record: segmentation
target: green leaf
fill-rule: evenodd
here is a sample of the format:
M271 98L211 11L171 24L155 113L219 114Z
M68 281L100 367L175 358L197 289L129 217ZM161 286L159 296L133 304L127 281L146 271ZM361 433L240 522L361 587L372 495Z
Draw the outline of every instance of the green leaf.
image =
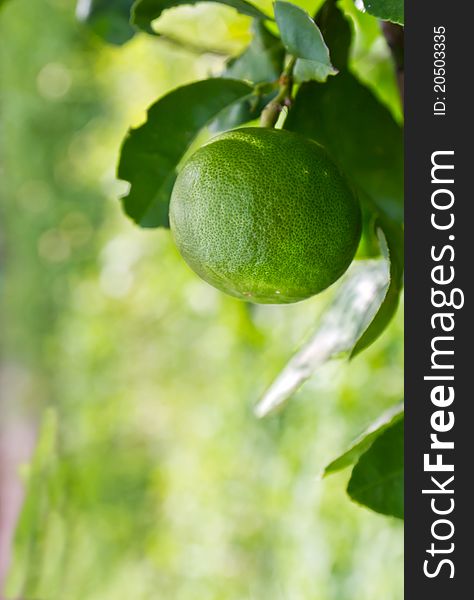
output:
M209 125L210 132L220 132L229 130L258 119L263 109L275 94L267 95L255 95L246 98L242 101L232 105L222 111Z
M313 60L298 58L293 71L294 80L299 83L313 80L318 81L325 81L329 75L335 75L337 72L332 66L328 67L328 66Z
M246 80L258 84L263 84L267 82L275 82L279 77L284 67L285 50L279 38L270 33L261 20L255 20L252 27L254 35L248 48L239 56L228 61L223 73L224 77ZM234 105L223 111L210 126L211 131L225 131L256 119L260 116L261 111L276 94L276 87L260 85L261 92Z
M78 19L88 24L93 31L105 40L110 43L119 45L124 43L132 37L136 32L130 23L130 14L133 0L79 0L77 4L76 15Z
M350 22L345 18L344 14L339 8L336 0L326 0L317 15L316 20L326 44L329 49L332 64L338 69L343 69L347 67L352 37L352 27Z
M363 453L367 451L378 437L388 428L403 418L404 414L403 404L399 404L391 408L385 412L375 421L360 435L354 441L345 452L326 466L323 473L323 477L341 470L355 463Z
M378 101L374 95L349 72L343 70L337 77L331 78L324 84L313 82L306 83L301 86L285 123L285 128L300 133L322 144L358 189L370 197L380 210L400 224L403 218L404 171L403 140L403 132L387 109Z
M328 48L325 43L321 32L316 24L307 12L295 5L287 2L277 1L274 5L275 17L280 31L282 42L290 54L297 58L293 73L295 80L299 82L314 80L325 81L329 75L333 75L337 73L331 63Z
M403 230L400 225L383 216L379 216L376 222L376 228L380 236L382 230L384 239L386 243L385 254L390 263L390 284L384 299L376 315L366 330L353 349L351 355L351 359L369 346L383 333L395 314L398 307L401 292L403 285L404 257L404 247Z
M382 20L389 21L403 25L404 23L404 0L363 0L363 6L368 13Z
M221 111L252 93L253 88L242 81L215 78L197 82L175 89L152 105L148 111L147 121L139 128L130 130L123 143L117 172L118 178L131 182L130 194L123 198L124 210L135 222L143 227L167 227L169 201L176 174L177 166L184 154L199 131L217 116Z
M355 261L344 276L331 302L310 338L294 355L268 388L255 410L256 416L263 417L281 407L317 369L333 358L351 351L356 342L372 320L385 296L389 281L389 271L387 261L379 260Z
M397 309L402 286L403 266L403 230L401 226L403 215L403 133L387 109L350 72L342 71L337 77L322 85L314 82L305 84L301 87L285 124L286 128L299 132L316 140L324 146L352 181L370 212L376 215L376 228L383 231L387 247L387 257L390 261L390 285L377 313L367 329L352 351L353 357L376 340L389 324Z
M382 514L394 516L403 520L404 515L404 419L400 419L384 430L370 447L360 458L353 470L347 489L348 494L354 501Z
M196 4L203 0L135 0L132 9L132 24L143 30L156 35L156 32L151 28L151 23L161 15L164 10L183 5L191 5ZM233 8L242 14L258 19L266 19L270 18L252 4L244 0L206 0L213 2L223 4Z
M252 27L253 37L251 42L247 49L239 56L228 61L223 76L238 79L248 80L253 83L271 82L278 79L283 69L283 65L285 56L285 50L279 38L270 33L264 24L259 20L255 20Z

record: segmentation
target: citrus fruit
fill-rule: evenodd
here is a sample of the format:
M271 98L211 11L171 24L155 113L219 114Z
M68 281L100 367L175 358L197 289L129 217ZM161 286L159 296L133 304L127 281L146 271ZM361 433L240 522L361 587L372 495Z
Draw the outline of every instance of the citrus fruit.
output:
M186 161L175 182L170 203L170 225L177 246L188 265L207 282L226 293L257 303L288 303L303 300L325 289L342 275L352 261L360 238L361 224L360 207L345 179L320 145L295 133L268 128L243 128L218 135L200 148Z

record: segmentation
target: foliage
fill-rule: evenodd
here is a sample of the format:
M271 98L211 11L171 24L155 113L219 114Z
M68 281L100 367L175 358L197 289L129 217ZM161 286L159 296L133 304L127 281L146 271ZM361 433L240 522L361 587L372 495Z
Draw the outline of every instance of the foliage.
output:
M385 412L360 435L350 446L345 452L325 467L324 476L331 474L352 465L359 460L360 456L367 451L376 439L387 429L403 418L404 412L403 405L397 405Z
M380 513L394 516L402 519L404 514L404 420L401 419L384 430L373 444L360 458L354 468L347 490L352 499Z
M319 365L345 351L354 357L369 346L383 333L396 312L402 287L403 267L403 130L385 106L350 70L352 26L334 0L325 1L314 19L303 9L289 2L277 1L274 5L275 25L271 34L264 23L269 17L249 3L233 0L225 3L242 13L254 18L254 37L249 46L240 56L229 61L224 71L225 78L212 78L179 88L159 100L151 107L145 124L130 132L123 145L117 175L131 182L130 192L123 200L125 212L143 227L168 226L168 204L176 173L193 140L207 127L214 131L246 124L262 112L262 124L275 125L278 115L278 106L292 105L282 126L313 139L325 147L349 179L361 201L368 225L364 234L366 247L374 248L373 235L381 238L381 248L389 265L387 281L376 287L364 310L352 312L349 307L358 305L349 282L341 288L342 299L335 297L327 318L307 346L296 355L270 388L256 411L262 415L281 405ZM152 22L166 9L181 3L156 0L137 0L133 5L131 22L152 34ZM398 22L403 20L398 2L367 2L366 10L377 16ZM328 339L327 322L331 322L333 343L323 352L310 350L321 345L321 337Z
M230 78L241 79L256 84L272 81L278 79L283 69L285 55L285 51L280 39L271 33L264 24L259 20L253 21L253 34L252 41L242 54L229 60L226 64L224 75ZM249 121L253 119L246 119Z
M355 76L346 70L342 70L336 77L331 77L325 84L310 82L301 87L296 97L294 105L284 126L294 131L302 132L324 145L359 190L359 195L366 194L375 204L378 209L399 222L403 215L403 137L401 128L395 122L389 112Z
M125 43L134 35L135 31L130 22L130 11L134 0L88 0L78 3L76 12L78 19L87 23L93 31L108 42L119 45Z
M149 33L154 33L151 23L160 17L161 13L165 10L183 4L194 4L202 0L136 0L132 8L132 13L131 22L138 27ZM267 19L266 15L252 4L246 0L209 0L229 6L233 8L242 14L258 19Z
M262 417L279 408L297 391L304 382L330 360L353 351L373 320L386 294L390 279L387 260L368 260L366 261L357 261L344 276L330 304L321 317L316 329L307 342L298 350L268 389L256 409L257 415Z
M182 264L164 227L144 232L122 217L116 197L124 190L114 181L113 166L125 130L143 123L146 107L182 90L213 89L230 78L235 99L218 111L221 95L204 97L202 118L190 110L189 119L199 124L183 135L170 164L178 169L184 157L215 132L255 120L280 91L278 78L289 62L275 21L237 16L230 8L204 5L176 9L176 31L180 31L180 14L215 15L211 33L229 37L236 52L196 54L193 36L182 29L182 48L162 35L131 34L123 10L116 10L129 34L120 39L88 17L93 33L74 23L70 3L17 0L2 4L1 94L3 143L1 148L2 324L2 361L22 365L33 390L21 402L33 413L44 413L40 446L33 462L21 472L29 491L18 534L8 596L60 600L147 600L156 596L186 600L199 598L292 597L326 600L401 600L401 526L347 501L345 471L317 483L315 476L366 423L401 399L402 313L396 310L401 285L400 128L393 119L400 105L376 18L347 8L348 2L326 2L315 19L337 74L293 87L293 105L279 123L290 128L308 92L347 86L357 91L353 100L347 95L339 115L351 130L355 110L367 102L374 111L361 114L364 124L354 134L362 151L357 156L351 136L332 140L348 146L334 149L350 166L342 166L362 197L366 225L359 255L345 281L323 295L291 307L251 307L220 294L199 281ZM299 345L331 322L339 343L283 411L258 421L252 413L253 404ZM400 488L380 486L381 457L389 451L394 474L401 457L399 438L367 437L341 462L357 464L349 491L357 502L384 513L400 514ZM356 272L375 289L369 309L350 320L358 308L339 292ZM365 330L371 344L354 361L342 361ZM169 121L181 126L173 111L165 111L156 126L161 132ZM97 33L114 43L128 41L119 49L98 43ZM380 425L380 433L399 420L398 413ZM326 135L309 122L304 135ZM380 160L368 140L383 142ZM297 2L311 13L322 2ZM268 1L256 8L270 16ZM311 376L303 363L298 375ZM384 172L371 174L370 163ZM363 488L374 483L370 498Z
M337 72L330 62L329 51L325 43L320 30L308 13L296 6L288 2L277 1L274 6L276 20L279 28L282 41L289 54L296 58L293 75L296 82L303 82L312 80L325 81L329 75L335 75Z
M398 307L400 295L402 290L404 255L404 247L403 232L402 228L386 217L379 217L376 223L376 227L379 235L382 239L381 245L383 249L384 254L390 265L389 272L389 284L382 301L380 302L378 311L352 350L351 357L353 357L369 346L381 335L388 325L393 317Z
M400 24L404 24L404 4L403 0L364 0L364 7L369 13L381 19Z
M247 84L236 80L216 78L194 83L174 90L158 101L149 109L146 123L137 129L130 131L123 145L118 170L118 176L131 182L130 194L123 199L125 211L139 224L145 227L168 226L168 215L169 201L175 178L177 166L193 140L202 128L213 120L223 111L245 97L251 96L252 88Z
M347 489L348 493L355 501L367 506L378 512L400 518L404 516L404 413L403 406L398 405L387 411L380 417L362 434L353 442L346 452L326 466L323 474L327 475L355 464Z

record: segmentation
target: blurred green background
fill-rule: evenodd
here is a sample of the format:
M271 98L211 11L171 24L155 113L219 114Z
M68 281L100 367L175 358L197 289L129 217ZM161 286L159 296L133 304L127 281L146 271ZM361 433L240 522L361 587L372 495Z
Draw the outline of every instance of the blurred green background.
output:
M122 47L108 46L75 19L75 3L70 0L9 0L0 14L0 368L4 374L0 414L3 424L19 417L38 423L38 450L21 472L27 491L14 548L6 597L30 600L381 600L402 599L402 524L353 504L345 494L347 471L321 481L320 472L372 419L402 398L402 314L372 348L351 362L337 361L323 368L279 414L259 421L252 413L256 400L314 326L331 292L294 306L252 307L217 292L195 277L178 255L167 231L141 231L123 216L118 198L125 188L114 173L120 143L129 125L142 122L148 104L175 86L219 72L228 53L235 54L249 41L249 20L220 5L201 5L167 12L160 23L167 40L139 34ZM388 56L371 18L363 27L358 37L362 59L355 55L353 65L399 118L399 105ZM176 36L213 51L200 55L173 42Z

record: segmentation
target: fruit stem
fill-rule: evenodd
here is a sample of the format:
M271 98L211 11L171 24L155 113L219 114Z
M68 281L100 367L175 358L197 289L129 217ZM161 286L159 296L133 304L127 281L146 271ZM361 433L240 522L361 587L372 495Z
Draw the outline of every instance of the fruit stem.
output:
M263 127L274 127L284 106L289 107L292 101L293 75L293 71L296 60L295 56L291 58L280 76L278 81L279 87L279 91L276 97L269 102L262 111L260 121L260 125Z

